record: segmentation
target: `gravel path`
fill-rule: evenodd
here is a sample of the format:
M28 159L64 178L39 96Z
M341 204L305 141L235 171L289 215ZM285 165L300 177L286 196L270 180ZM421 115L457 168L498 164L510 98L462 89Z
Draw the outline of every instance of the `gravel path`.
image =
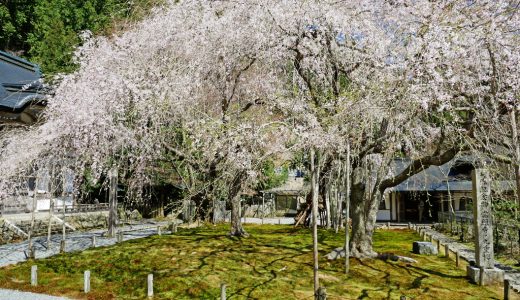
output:
M92 230L94 231L68 233L66 238L65 251L68 252L81 251L93 247L93 236L96 236L96 246L109 246L117 243L117 238L109 238L104 236L106 230ZM27 260L28 240L23 242L1 245L0 248L0 267L18 263ZM123 233L123 241L147 237L156 234L159 226L165 227L169 222L158 222L149 220L140 224L134 225L127 225L119 228ZM33 242L37 259L44 258L59 254L61 238L61 234L56 234L51 236L51 243L49 249L47 249L47 237L34 237ZM163 233L168 233L168 231L163 230Z
M241 218L241 222L244 224L269 224L288 225L293 225L295 222L294 218L292 217L268 218L259 218L248 217L244 218ZM228 221L230 220L225 220Z
M454 253L459 252L460 258L465 260L468 262L475 261L475 255L474 250L465 245L458 242L452 238L445 235L436 231L430 227L424 227L419 225L414 228L419 232L424 231L425 235L431 237L435 241L439 240L441 245L441 249L443 249L444 245L448 245L449 251ZM514 269L509 266L495 263L495 267L504 270L504 278L509 280L512 288L515 292L520 293L520 272Z
M24 292L13 290L0 289L0 300L66 300L69 298L50 296L48 295L32 293L28 292Z

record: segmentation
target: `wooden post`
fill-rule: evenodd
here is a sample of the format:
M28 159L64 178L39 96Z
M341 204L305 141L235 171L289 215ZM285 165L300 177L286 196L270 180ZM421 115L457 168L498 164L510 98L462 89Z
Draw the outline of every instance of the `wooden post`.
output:
M117 221L117 196L118 176L118 172L117 168L112 168L109 172L109 207L108 230L108 237L114 237L116 233Z
M158 226L157 229L157 233L160 237L162 235L161 232L161 226Z
M456 251L456 267L459 267L460 265L460 255L459 251Z
M154 293L153 288L153 274L148 274L147 281L147 294L148 298L152 298Z
M32 267L31 265L31 285L33 286L37 286L37 265L33 265Z
M346 168L345 173L345 208L346 212L345 221L345 243L344 247L345 251L345 274L349 274L349 258L350 254L349 241L350 238L349 233L349 221L350 211L349 213L350 205L350 175L351 171L350 154L350 143L347 143L347 154L345 168Z
M60 253L64 253L65 251L66 230L65 222L66 208L66 202L64 197L62 200L62 209L63 207L62 216L62 238L60 242Z
M262 192L262 224L264 224L265 212L265 194L266 193ZM520 238L519 239L520 241Z
M31 246L28 251L29 253L29 259L35 259L35 249L34 245L31 245Z
M222 300L226 300L226 284L224 283L222 283L220 287L221 291L221 294L220 299Z
M325 200L325 210L326 216L325 220L326 224L325 225L327 229L330 229L330 225L331 221L330 214L331 211L330 204L331 199L330 201L331 195L330 197L331 191L330 183L331 182L327 181L326 186L325 197L324 202ZM322 222L323 224L323 219Z
M318 178L319 174L318 167L319 169L319 158L318 160L318 164L316 164L315 157L316 157L314 148L311 148L310 152L311 168L311 180L312 202L312 225L313 247L313 272L314 294L316 295L318 291L319 287L319 280L318 271L319 267L318 252L318 237L317 228L318 206L319 188L318 186L319 182Z
M50 201L49 214L48 226L47 241L47 251L49 251L51 246L50 247L51 241L51 236L52 218L54 206L54 201L51 197Z
M509 300L510 298L510 281L507 279L505 279L504 282L504 298L502 299L506 300Z
M338 195L339 193L337 212L337 225L336 234L342 226L343 208L343 203L345 199L345 193L342 193L340 188L339 187L343 185L340 183L338 183ZM341 180L345 177L342 177L340 174L339 179L340 180Z
M92 237L92 246L93 248L97 247L96 238L96 237L94 234Z
M88 270L84 272L84 293L89 293L90 291L90 271Z
M117 236L117 243L121 243L123 240L123 232L121 231L119 231L116 236Z
M520 150L520 146L518 129L518 122L520 122L520 112L517 112L517 108L513 104L513 106L510 110L510 118L511 122L510 122L512 130L512 141L511 145L514 145L515 149L515 159L517 163L514 165L514 169L516 185L516 201L517 205L520 205ZM515 218L518 216L516 208L515 210Z
M449 258L449 245L447 244L444 245L445 251L445 257L448 258Z
M440 239L437 239L437 246L438 252L440 255L441 248Z
M35 213L37 206L36 194L37 190L35 185L35 187L33 195L31 221L30 230L29 228L28 237L29 244L28 245L29 257L34 259L35 258L33 242L32 240L34 227L35 221Z

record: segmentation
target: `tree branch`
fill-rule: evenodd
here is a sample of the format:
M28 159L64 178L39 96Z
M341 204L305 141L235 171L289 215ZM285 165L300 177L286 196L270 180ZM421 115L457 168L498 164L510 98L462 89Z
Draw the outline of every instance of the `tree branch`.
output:
M387 188L393 187L401 183L412 176L424 170L433 165L437 166L442 165L452 160L455 156L461 149L456 148L452 148L439 155L435 156L426 156L412 161L408 167L404 169L401 173L391 178L383 180L379 186L380 190L382 194Z

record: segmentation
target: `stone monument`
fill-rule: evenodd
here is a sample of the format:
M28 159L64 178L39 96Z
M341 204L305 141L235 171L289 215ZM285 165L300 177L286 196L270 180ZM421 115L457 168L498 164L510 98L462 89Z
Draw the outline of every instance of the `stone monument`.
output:
M467 267L467 275L473 282L482 285L486 285L503 282L504 276L503 271L494 267L493 233L492 224L491 191L491 178L488 170L484 169L477 169L472 172L473 192L473 221L475 240L475 265L471 265Z

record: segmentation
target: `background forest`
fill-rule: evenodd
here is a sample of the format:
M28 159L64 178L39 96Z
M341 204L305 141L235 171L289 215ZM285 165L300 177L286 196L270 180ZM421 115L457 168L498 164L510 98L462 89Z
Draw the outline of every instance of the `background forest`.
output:
M1 0L0 5L0 50L6 51L25 58L40 65L44 73L51 74L73 71L76 67L73 59L73 52L81 41L80 34L87 29L95 35L108 35L124 28L127 23L140 18L155 5L162 2L162 0L140 0L136 1L118 0Z

